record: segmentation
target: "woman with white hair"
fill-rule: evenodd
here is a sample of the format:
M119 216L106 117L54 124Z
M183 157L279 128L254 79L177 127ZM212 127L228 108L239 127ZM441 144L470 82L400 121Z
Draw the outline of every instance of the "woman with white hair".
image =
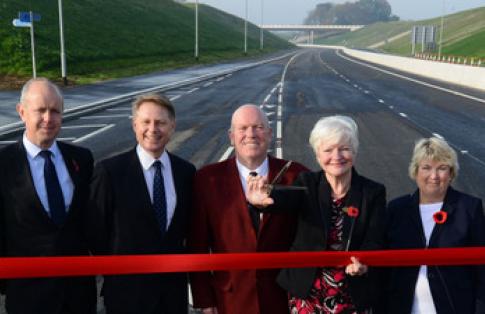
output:
M419 140L416 144L409 168L409 176L416 181L418 189L412 194L402 196L390 202L388 208L387 238L389 249L445 248L450 247L485 246L485 224L481 200L453 189L450 184L457 176L459 168L456 152L443 139L432 137ZM387 313L421 313L425 314L440 313L464 313L468 314L485 313L485 271L483 266L424 266L394 268L390 270Z
M385 210L385 187L360 175L353 168L359 145L357 124L348 116L331 116L320 119L313 128L309 140L318 162L322 169L316 172L301 173L293 185L306 187L306 193L273 190L269 195L265 178L257 177L248 179L247 200L261 210L274 212L291 210L298 212L297 231L291 251L345 251L381 249L384 230L381 219ZM340 267L291 268L282 270L278 277L278 283L289 292L289 305L291 313L321 314L326 313L368 313L373 305L373 297L376 296L372 270L359 262L355 257L348 265Z

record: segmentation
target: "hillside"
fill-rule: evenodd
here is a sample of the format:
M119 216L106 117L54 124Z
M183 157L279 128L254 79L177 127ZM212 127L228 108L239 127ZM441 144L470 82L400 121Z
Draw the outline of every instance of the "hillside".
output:
M384 23L378 23L370 25L360 30L351 33L347 33L320 41L318 43L331 44L346 45L350 47L379 49L391 53L403 55L411 55L411 30L413 25L434 25L439 26L441 21L439 17L437 18L419 21L403 21ZM482 7L445 16L444 22L443 43L442 53L446 54L485 58L485 7ZM437 38L439 38L439 29L437 33Z
M83 1L63 1L68 76L71 80L86 81L130 75L195 63L194 56L194 5L184 5L168 0L83 0ZM30 32L28 28L16 28L12 26L12 19L16 18L19 11L33 11L41 15L41 21L35 24L37 71L39 76L60 77L59 54L59 30L57 1L2 0L0 7L0 80L2 75L26 77L31 76ZM208 6L199 5L200 62L211 62L216 60L243 56L244 35L243 20ZM259 53L259 28L249 23L248 42L249 55ZM289 44L272 34L265 32L265 52L289 47Z

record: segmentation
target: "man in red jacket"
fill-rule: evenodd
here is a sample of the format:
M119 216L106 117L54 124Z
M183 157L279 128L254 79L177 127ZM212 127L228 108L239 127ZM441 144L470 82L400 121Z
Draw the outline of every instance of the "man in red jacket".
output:
M248 207L245 196L246 180L249 175L267 176L270 183L288 161L275 158L267 154L272 135L266 115L255 105L248 104L240 107L233 113L229 135L231 142L235 149L235 157L203 167L196 173L194 188L194 210L192 214L189 235L189 250L194 253L239 253L287 251L294 238L296 218L291 214L284 213L272 214L268 213L260 214ZM271 314L288 313L287 293L277 285L275 279L279 269L274 270L243 270L191 273L191 283L194 307L201 308L204 314ZM280 180L279 184L291 184L298 174L307 168L297 163L292 163Z

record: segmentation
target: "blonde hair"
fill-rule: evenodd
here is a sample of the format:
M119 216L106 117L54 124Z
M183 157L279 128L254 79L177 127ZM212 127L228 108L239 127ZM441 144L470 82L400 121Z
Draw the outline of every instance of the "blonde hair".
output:
M144 94L137 96L137 97L132 104L132 114L133 118L135 117L139 108L143 103L150 102L155 104L161 107L166 109L168 112L170 120L175 120L175 108L171 102L166 96L152 93L154 94Z
M414 180L416 177L420 163L425 160L431 160L446 163L450 168L450 175L452 179L456 178L459 170L459 166L456 151L443 139L435 137L428 138L423 138L416 142L414 149L412 158L408 169L410 177Z
M358 129L357 125L353 119L347 116L335 115L334 116L324 117L317 122L310 133L309 142L316 154L322 142L332 143L336 142L347 141L350 143L354 157L357 154L359 145L358 134Z

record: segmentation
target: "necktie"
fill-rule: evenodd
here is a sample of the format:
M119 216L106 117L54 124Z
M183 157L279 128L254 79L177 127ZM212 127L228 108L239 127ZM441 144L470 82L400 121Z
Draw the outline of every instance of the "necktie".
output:
M260 216L259 212L255 209L255 207L250 204L248 204L248 207L252 223L254 229L257 235L259 231L260 220ZM251 176L257 176L257 172L253 171L252 171L248 174Z
M161 232L162 236L165 234L167 221L167 206L165 192L163 175L161 169L162 163L157 159L153 164L155 171L154 179L153 184L153 206L156 216Z
M63 194L57 175L56 171L55 166L51 159L51 155L52 153L48 150L42 150L39 154L44 160L44 177L47 194L50 213L51 218L54 223L61 226L64 222L66 217L66 212Z

